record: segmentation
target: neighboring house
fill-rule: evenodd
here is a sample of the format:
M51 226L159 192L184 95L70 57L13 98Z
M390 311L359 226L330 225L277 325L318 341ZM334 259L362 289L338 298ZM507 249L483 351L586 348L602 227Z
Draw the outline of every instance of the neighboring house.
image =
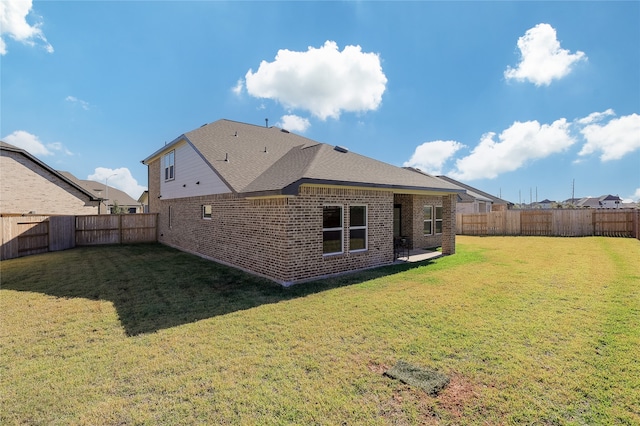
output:
M441 175L438 178L464 189L464 193L460 194L457 203L456 212L465 214L470 213L482 213L494 211L505 211L514 207L513 203L494 196L471 186L445 176Z
M622 207L622 200L618 196L608 195L603 195L599 197L588 197L582 198L575 203L576 207L585 208L610 209L616 209Z
M149 201L149 195L148 190L145 190L138 199L138 201L142 207L143 213L148 213L149 211L149 205L148 207Z
M544 199L543 201L537 202L537 201L532 204L532 207L538 209L549 209L553 208L556 203L557 202L548 199Z
M10 144L0 141L0 214L7 214L74 215L83 215L98 214L100 198L55 170L26 151Z
M76 183L102 200L101 203L100 213L104 214L119 213L143 213L143 207L141 203L134 199L126 193L118 189L100 182L89 180L85 180L79 179L69 172L63 171L58 172ZM119 211L114 211L116 205Z
M285 285L339 273L385 265L394 262L394 236L407 237L413 247L442 247L443 254L455 254L455 204L460 188L429 175L423 175L353 153L342 147L323 144L275 127L265 127L225 120L220 120L183 134L142 161L148 166L149 211L158 214L158 238L161 243L263 276Z

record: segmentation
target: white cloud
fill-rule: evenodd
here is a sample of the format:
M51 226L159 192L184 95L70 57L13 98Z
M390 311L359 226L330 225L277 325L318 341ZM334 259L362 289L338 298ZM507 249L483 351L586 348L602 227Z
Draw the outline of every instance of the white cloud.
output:
M457 141L444 141L440 140L438 141L426 142L416 147L415 152L409 160L402 165L406 167L413 167L434 175L441 175L443 164L459 150L465 146Z
M606 117L615 115L615 113L612 109L608 109L603 112L595 112L590 114L586 117L576 120L576 123L582 125L586 125L601 121L605 119Z
M279 124L277 122L277 126L290 131L303 133L310 127L310 123L308 119L294 115L285 115L281 117Z
M244 82L242 79L238 79L238 80L235 86L231 89L234 94L238 96L240 96L242 92L244 86Z
M64 147L62 143L58 142L44 144L37 136L22 130L17 130L1 139L10 144L25 150L26 151L35 156L48 156L53 155L56 153L62 153L66 155L72 155L74 154Z
M336 43L327 40L321 48L309 47L306 52L297 52L284 49L279 50L273 62L262 61L255 74L251 69L246 73L245 80L248 93L254 97L272 99L279 102L289 109L304 109L323 120L329 117L337 119L343 111L356 112L375 110L379 107L386 87L387 79L382 70L379 56L374 53L363 53L360 46L347 46L340 52Z
M84 101L73 96L66 96L65 101L80 105L84 110L89 110L90 106L88 102Z
M600 161L605 161L616 160L620 159L630 152L640 149L640 115L635 113L630 115L617 118L612 118L608 123L603 124L593 121L582 119L585 122L590 123L580 130L586 142L578 154L580 156L586 156L596 152L600 152ZM595 114L601 114L601 120L604 116L602 114L611 115L614 112L608 109L605 113L595 113L590 115L587 119ZM611 114L606 114L609 110Z
M555 79L559 79L567 75L575 63L582 60L587 60L585 53L580 51L572 54L567 50L561 48L556 36L556 30L548 24L542 23L526 31L525 35L519 38L517 44L521 54L521 60L516 68L507 67L504 75L507 80L512 79L519 81L528 80L537 86L548 85Z
M569 133L569 123L563 118L549 124L540 125L537 121L517 122L500 134L496 142L496 133L488 133L483 136L478 144L469 155L456 161L456 170L450 173L453 178L461 180L471 180L485 178L495 178L500 174L518 169L528 161L540 159L565 150L576 141Z
M47 40L40 28L41 24L30 25L25 18L31 13L32 4L32 0L2 0L0 3L0 56L7 53L6 43L2 36L7 35L13 39L33 47L38 40L50 54L54 51L52 46Z
M101 167L97 167L94 172L94 174L88 176L86 179L108 184L108 186L116 188L126 193L134 199L137 200L140 196L147 188L138 184L137 180L132 175L128 168L121 168L113 169Z

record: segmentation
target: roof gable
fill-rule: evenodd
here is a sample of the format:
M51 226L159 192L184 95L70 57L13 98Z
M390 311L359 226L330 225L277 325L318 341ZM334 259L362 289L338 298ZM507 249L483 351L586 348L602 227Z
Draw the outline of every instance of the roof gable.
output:
M52 168L32 155L27 151L3 141L0 141L0 150L10 151L16 153L23 155L27 159L58 178L71 186L86 196L92 201L98 201L100 197L96 197L91 191L89 191L80 185L74 180Z

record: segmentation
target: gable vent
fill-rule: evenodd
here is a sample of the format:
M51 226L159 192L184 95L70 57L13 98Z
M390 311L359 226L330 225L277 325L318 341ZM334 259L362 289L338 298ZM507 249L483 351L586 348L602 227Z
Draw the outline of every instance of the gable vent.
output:
M334 149L335 150L342 153L347 153L349 152L348 148L341 146L335 146Z

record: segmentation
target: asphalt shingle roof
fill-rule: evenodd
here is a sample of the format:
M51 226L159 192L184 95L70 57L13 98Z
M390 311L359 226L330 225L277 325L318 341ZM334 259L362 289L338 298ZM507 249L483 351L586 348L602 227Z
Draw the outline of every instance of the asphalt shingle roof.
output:
M426 174L420 174L351 152L344 152L331 145L318 142L275 127L259 126L222 119L184 134L143 161L146 163L185 138L228 186L238 193L296 193L298 185L305 183L348 185L391 188L399 192L413 190L446 193L462 192L459 187Z
M79 179L74 175L66 171L57 171L62 175L84 188L87 191L91 192L97 198L107 197L105 184L96 181ZM140 204L126 193L109 185L109 203L112 204L115 202L122 206L136 206Z

